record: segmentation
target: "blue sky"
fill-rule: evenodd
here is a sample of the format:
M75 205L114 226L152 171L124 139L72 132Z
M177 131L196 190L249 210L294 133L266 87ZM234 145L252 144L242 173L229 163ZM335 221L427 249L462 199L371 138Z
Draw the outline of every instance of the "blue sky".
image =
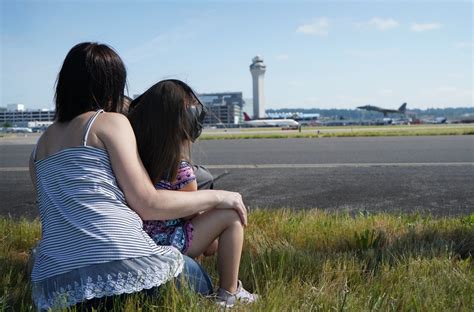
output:
M350 108L370 104L397 109L404 101L411 108L473 107L473 3L469 1L220 1L59 1L21 1L1 0L1 87L0 106L21 102L28 108L52 108L55 79L66 54L74 44L85 41L97 41L111 45L124 60L128 71L128 89L131 96L142 92L159 80L172 77L185 80L199 93L209 92L242 91L245 98L252 98L252 84L249 66L254 55L261 55L267 67L265 78L265 108ZM245 110L252 111L249 101Z

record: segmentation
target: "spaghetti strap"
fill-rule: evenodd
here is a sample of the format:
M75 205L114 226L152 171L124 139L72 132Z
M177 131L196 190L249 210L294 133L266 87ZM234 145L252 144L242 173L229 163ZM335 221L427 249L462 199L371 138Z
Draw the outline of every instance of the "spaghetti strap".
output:
M42 139L43 134L41 134L41 135L38 139L31 154L31 156L34 162L35 161L36 161L37 150L41 137Z
M83 146L87 146L87 140L89 133L91 127L93 123L100 113L104 112L104 110L103 109L99 109L89 120L86 126L83 138L82 143Z
M36 156L39 139L38 141L37 143L36 143L32 152L32 157L33 161L36 161Z

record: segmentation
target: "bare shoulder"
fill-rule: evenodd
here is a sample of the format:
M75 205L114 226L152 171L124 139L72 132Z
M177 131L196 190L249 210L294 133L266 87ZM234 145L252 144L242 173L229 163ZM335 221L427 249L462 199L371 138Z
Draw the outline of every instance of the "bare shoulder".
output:
M108 123L115 124L129 124L128 118L124 115L119 113L111 112L106 112L102 114L101 115L101 119L106 122Z
M51 142L54 142L58 136L58 134L63 133L61 132L65 130L56 122L52 124L42 133L37 142L38 149L45 147L43 146Z
M109 148L118 144L122 146L128 143L135 144L135 138L134 134L133 129L128 119L125 115L119 113L105 112L99 117L100 125L96 130L96 134L101 141Z
M106 112L100 116L102 132L110 134L128 132L132 129L129 121L127 117L120 113Z
M46 128L46 129L41 135L39 140L41 140L49 137L53 137L58 133L56 132L61 131L63 130L60 124L57 123L59 122L53 122L50 126Z

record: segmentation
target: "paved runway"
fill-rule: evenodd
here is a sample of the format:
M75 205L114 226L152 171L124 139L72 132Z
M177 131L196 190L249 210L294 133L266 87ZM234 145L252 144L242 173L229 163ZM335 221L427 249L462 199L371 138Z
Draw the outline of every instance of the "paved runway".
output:
M207 165L215 176L225 173L216 183L216 187L241 192L247 205L251 207L270 208L288 207L297 209L318 208L334 211L369 212L413 212L430 213L436 216L455 215L466 215L474 212L474 136L429 136L425 137L390 137L291 139L226 140L204 141L195 144L193 155L195 162ZM35 217L34 196L27 170L27 159L36 138L23 138L19 140L0 140L0 215Z

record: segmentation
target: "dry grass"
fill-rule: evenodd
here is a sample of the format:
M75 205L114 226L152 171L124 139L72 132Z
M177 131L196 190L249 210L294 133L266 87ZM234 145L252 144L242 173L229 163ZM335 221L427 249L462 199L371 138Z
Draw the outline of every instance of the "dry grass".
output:
M250 216L251 225L247 228L245 248L241 264L240 277L245 285L262 296L262 301L249 307L239 306L236 311L446 311L472 311L474 307L474 267L472 258L474 254L474 216L435 219L429 216L411 215L391 215L385 214L352 216L348 214L331 214L318 210L299 212L286 209L272 211L256 210ZM25 269L28 251L40 237L40 226L38 221L17 221L9 219L0 219L1 258L0 301L0 310L33 311ZM179 292L171 283L164 286L158 297L135 296L117 304L117 311L215 311L216 307L208 300L186 291ZM211 258L203 261L214 281L216 280L215 259Z
M414 126L381 126L380 128L359 126L353 127L337 127L303 128L305 130L299 133L297 130L283 131L274 128L258 129L244 129L238 132L229 130L227 133L222 133L204 132L199 140L232 139L258 139L263 138L267 139L272 138L278 139L285 138L314 138L337 137L363 137L386 136L423 136L446 135L474 135L474 126L450 126L443 125L441 126L422 127Z

